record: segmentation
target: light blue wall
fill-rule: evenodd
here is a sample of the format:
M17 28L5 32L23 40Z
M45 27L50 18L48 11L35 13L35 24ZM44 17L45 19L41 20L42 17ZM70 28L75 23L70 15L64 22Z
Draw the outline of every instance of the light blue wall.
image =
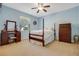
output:
M56 23L57 39L58 39L58 35L59 31L58 33L59 28L58 27L59 23L68 22L72 23L72 35L79 34L79 25L78 27L79 23L79 7L72 8L68 10L63 11L48 15L47 15L43 17L38 18L36 17L20 11L17 11L17 10L4 6L3 5L1 9L0 7L0 29L1 31L4 27L4 25L2 25L6 22L4 21L8 19L9 20L13 20L17 21L17 24L19 27L20 23L20 16L25 16L29 18L30 19L31 29L33 30L34 29L38 29L42 28L42 20L44 17L45 21L44 19L45 23L45 26L46 28L51 27L53 28L54 23ZM29 37L28 36L28 30L24 31L22 31L22 39ZM37 21L37 25L35 25L34 27L33 22L35 19ZM27 23L27 22L26 21L26 23Z
M21 22L20 17L20 16L24 16L28 18L29 18L30 22L29 22L31 26L31 28L32 30L36 28L37 29L38 29L38 25L34 26L33 23L33 22L35 19L38 23L37 17L35 17L26 13L13 9L5 6L2 6L2 8L0 8L0 29L1 31L4 27L4 24L6 20L15 20L17 22L18 28ZM27 37L28 35L28 31L26 30L27 31L22 31L22 39ZM26 23L27 23L27 22L26 21Z
M44 16L45 17L41 17L39 18L40 24L42 24L42 18L44 18L45 23L45 27L53 27L54 25L54 23L56 23L56 27L57 35L57 39L60 39L58 37L59 31L58 33L59 29L59 24L62 23L72 23L72 38L73 36L73 35L78 34L79 36L79 6L74 8L73 8L63 11L52 14ZM42 26L42 25L38 25L41 26ZM73 43L73 38L72 41Z

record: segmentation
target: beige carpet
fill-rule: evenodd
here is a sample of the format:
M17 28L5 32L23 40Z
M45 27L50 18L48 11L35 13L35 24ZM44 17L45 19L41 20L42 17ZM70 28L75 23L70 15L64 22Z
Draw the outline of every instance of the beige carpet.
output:
M62 55L71 56L76 56L74 55L78 56L79 54L79 44L71 44L57 41L55 41L45 47L40 46L33 44L26 40L24 40L18 43L14 43L2 46L0 46L0 55L3 56L7 55L8 56L55 56L53 55L60 56L64 56Z

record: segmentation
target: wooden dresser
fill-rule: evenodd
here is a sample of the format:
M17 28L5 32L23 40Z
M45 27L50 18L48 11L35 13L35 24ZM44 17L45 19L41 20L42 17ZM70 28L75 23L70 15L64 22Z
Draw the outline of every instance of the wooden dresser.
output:
M8 44L13 42L17 42L21 41L21 32L17 30L17 28L16 21L14 21L6 20L6 23L4 28L1 32L1 45L3 45ZM10 30L9 25L12 25L10 24L13 24L11 27L14 29ZM13 27L13 25L14 25L14 26Z
M1 45L9 44L10 42L8 41L12 40L9 38L9 33L8 35L9 31L3 30L2 29L1 36ZM15 31L15 33L10 33L15 35L13 36L17 38L12 39L14 40L14 42L18 42L21 41L21 35L20 31Z

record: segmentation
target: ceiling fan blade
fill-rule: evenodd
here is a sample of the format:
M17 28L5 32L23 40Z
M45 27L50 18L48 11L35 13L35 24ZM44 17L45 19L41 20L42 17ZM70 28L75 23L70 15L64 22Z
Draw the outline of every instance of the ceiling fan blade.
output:
M35 8L30 8L33 9L37 9L37 7L33 7Z
M47 10L43 9L44 12L47 12Z
M43 6L43 3L38 3L38 6Z
M46 8L50 7L50 5L46 5L46 6L43 7Z
M39 13L39 10L36 12Z

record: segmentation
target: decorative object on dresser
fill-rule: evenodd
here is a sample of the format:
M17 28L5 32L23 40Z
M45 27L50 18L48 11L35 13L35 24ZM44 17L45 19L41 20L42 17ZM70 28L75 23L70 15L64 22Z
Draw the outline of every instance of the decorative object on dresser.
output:
M21 32L17 30L17 28L16 21L14 21L6 20L6 23L4 28L1 32L1 45L3 45L8 44L13 42L17 42L21 41ZM11 25L11 26L10 27L10 25Z
M59 41L71 43L71 23L67 23L65 24L59 24Z

